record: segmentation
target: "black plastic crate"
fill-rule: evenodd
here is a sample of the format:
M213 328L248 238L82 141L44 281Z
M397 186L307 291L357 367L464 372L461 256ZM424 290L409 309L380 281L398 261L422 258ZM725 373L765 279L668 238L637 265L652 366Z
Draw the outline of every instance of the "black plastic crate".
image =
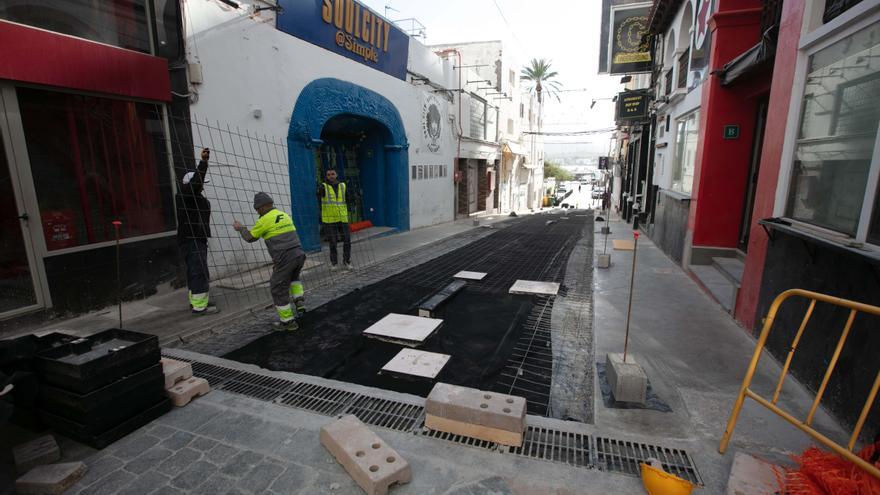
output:
M40 391L40 405L41 409L80 423L93 426L96 431L102 431L113 425L118 423L156 402L160 398L164 396L164 376L161 364L156 364L148 368L87 394L79 394L44 384Z
M88 337L71 341L39 352L36 361L38 371L45 383L81 394L89 393L129 375L154 365L160 361L160 351L157 336L118 329L111 329Z
M168 412L172 406L170 399L163 397L162 399L147 407L137 414L114 426L97 434L93 433L89 427L62 417L44 411L40 411L40 416L46 424L54 428L56 432L97 449L102 449L107 446Z

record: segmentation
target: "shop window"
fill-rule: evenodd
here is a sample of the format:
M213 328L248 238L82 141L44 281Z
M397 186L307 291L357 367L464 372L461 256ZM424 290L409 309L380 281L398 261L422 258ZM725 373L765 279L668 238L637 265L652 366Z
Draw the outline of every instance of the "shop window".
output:
M82 0L34 0L25 2L0 2L0 19L6 20L39 28L146 53L151 53L146 11L146 0L108 0L104 1Z
M114 240L116 235L111 221L122 220L121 237L128 238L170 231L175 229L171 177L166 154L162 120L159 105L22 88L17 90L34 184L49 250L66 248ZM63 236L48 235L49 232L63 233Z
M687 84L688 68L689 61L690 57L690 52L688 48L679 58L678 62L677 71L678 71L677 88L685 88Z
M870 61L880 59L880 25L875 25L846 37L810 55L807 70L800 122L793 161L792 180L789 190L786 213L791 218L864 240L870 230L873 243L880 241L880 228L877 224L876 184L870 182L871 169L880 165L871 159L875 153L880 110L880 66ZM866 208L874 210L872 226L864 225L872 216L862 214Z
M698 134L698 111L692 113L678 120L676 124L675 145L675 151L672 170L673 178L672 189L679 192L690 194L692 190Z

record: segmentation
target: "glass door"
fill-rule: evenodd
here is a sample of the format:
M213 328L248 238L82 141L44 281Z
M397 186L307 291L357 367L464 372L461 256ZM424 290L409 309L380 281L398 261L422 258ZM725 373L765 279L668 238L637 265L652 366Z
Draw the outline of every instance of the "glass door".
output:
M8 162L2 133L0 133L0 317L38 304L24 233L29 220L26 214L19 209L13 187L13 178Z

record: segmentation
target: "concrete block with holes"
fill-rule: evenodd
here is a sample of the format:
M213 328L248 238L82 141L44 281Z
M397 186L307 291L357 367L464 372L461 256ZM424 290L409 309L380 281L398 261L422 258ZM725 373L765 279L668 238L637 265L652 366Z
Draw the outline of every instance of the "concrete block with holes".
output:
M390 485L397 483L408 483L411 479L411 469L409 463L382 440L354 415L347 415L322 427L320 431L320 442L336 459L341 464L356 483L369 495L387 495Z
M207 394L211 390L207 380L196 377L191 378L178 382L173 386L166 390L166 394L175 406L180 407L184 406L190 402L193 398Z
M17 445L13 447L13 455L17 472L21 474L26 473L33 468L40 465L52 463L58 461L61 457L61 451L53 435L46 435L22 444Z
M521 446L526 428L526 399L519 397L441 383L437 383L426 400L426 427L432 429L513 446Z
M17 493L22 495L29 494L49 495L54 494L60 495L77 482L87 472L87 466L82 462L70 462L37 466L16 480L15 488Z
M646 402L647 376L644 370L634 359L632 355L628 355L625 362L621 353L608 353L606 357L606 375L615 401L644 404Z
M165 378L165 389L170 389L178 382L189 379L193 376L192 364L181 361L162 357L161 360L163 371Z

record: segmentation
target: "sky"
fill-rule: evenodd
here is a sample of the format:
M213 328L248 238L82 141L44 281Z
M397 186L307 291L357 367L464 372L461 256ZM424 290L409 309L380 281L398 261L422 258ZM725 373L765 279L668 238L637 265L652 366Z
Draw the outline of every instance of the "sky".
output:
M426 37L420 39L425 45L500 39L519 52L523 62L535 58L544 58L552 60L552 69L559 72L558 79L562 84L561 103L553 99L545 100L544 132L581 131L613 127L614 105L610 98L623 89L619 78L597 74L601 9L602 0L361 0L369 7L392 20L415 18L426 26ZM607 154L610 134L569 137L545 136L548 158L563 153L581 152ZM595 107L590 110L592 99L598 99ZM579 144L550 144L563 142Z

